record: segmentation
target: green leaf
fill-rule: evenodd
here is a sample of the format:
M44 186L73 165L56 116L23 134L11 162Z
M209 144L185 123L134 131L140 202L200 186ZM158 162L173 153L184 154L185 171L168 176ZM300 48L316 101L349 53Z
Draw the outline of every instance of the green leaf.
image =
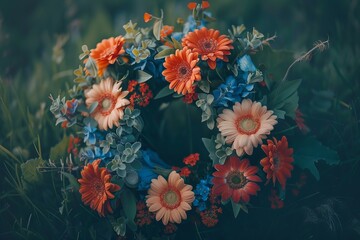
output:
M272 81L278 81L283 78L289 65L294 61L294 53L289 51L281 50L280 51L274 50L270 47L265 46L262 51L260 51L256 54L251 57L254 62L255 66L265 65L265 70L264 72L267 76L271 74L274 80L268 79L266 76L265 78L268 87L272 87Z
M65 135L64 136L60 142L50 149L50 159L56 163L60 163L60 159L65 159L67 155L67 150L69 142L69 137Z
M169 89L169 86L165 86L164 88L160 90L154 98L155 99L159 99L170 95L174 93L175 92L171 89Z
M125 236L126 232L126 219L123 217L121 217L115 220L112 220L111 223L113 227L113 229L119 237L120 236Z
M301 83L300 79L297 80L289 81L285 81L281 82L275 86L268 96L267 101L267 107L275 112L276 112L280 115L276 115L280 118L284 118L283 113L285 111L286 115L294 119L295 117L295 112L298 106L299 96L298 98L297 90Z
M65 172L61 172L61 174L65 176L69 181L70 185L71 186L77 191L79 191L80 185L77 179L72 174Z
M177 49L182 49L182 47L181 43L176 40L176 39L172 37L171 39L173 43L174 48Z
M242 210L247 213L248 213L248 209L246 205L242 203L234 203L232 199L231 202L233 210L234 216L236 219L239 213L241 209Z
M154 58L156 60L164 58L170 55L175 53L175 49L171 48L166 48L155 55Z
M235 203L231 200L232 207L234 215L234 216L236 219L240 211L241 207L241 205L236 203Z
M154 37L157 39L155 40L160 40L160 33L163 26L162 19L157 19L154 24L153 27L153 31Z
M89 57L85 65L85 67L89 72L91 76L96 77L97 75L97 66L95 61L90 57Z
M210 85L208 81L207 80L203 80L199 82L198 85L201 90L206 93L209 93L210 91Z
M331 165L338 164L340 160L337 152L323 145L317 140L312 136L304 137L306 136L296 136L298 137L289 139L289 145L295 150L293 155L294 159L294 163L303 169L308 169L314 176L318 181L320 178L319 172L315 164L319 160L324 160L327 164Z
M213 139L202 138L202 140L206 149L208 150L210 159L213 161L213 165L217 164L219 163L219 159L216 155L216 152L215 143Z
M40 183L42 180L42 175L39 173L38 168L39 167L43 166L45 163L45 161L39 158L37 159L32 159L28 160L20 165L23 181L24 179L27 183L34 184Z
M136 214L136 199L134 194L129 190L125 188L121 194L120 196L120 200L122 204L125 215L128 221L130 222L134 221Z
M138 83L143 83L147 81L152 78L152 75L145 72L141 70L137 70L139 71L136 71L136 75L137 75L136 79Z

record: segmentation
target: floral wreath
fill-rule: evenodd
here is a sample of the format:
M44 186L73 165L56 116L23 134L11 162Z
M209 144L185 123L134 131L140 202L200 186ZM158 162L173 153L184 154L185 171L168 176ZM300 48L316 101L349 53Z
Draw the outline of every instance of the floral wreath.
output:
M163 16L157 17L148 13L144 13L144 22L153 22L152 28L138 28L136 23L128 22L124 27L125 35L102 40L95 49L89 50L85 44L82 48L83 52L79 57L84 65L75 70L75 85L69 91L70 99L50 96L52 103L50 109L56 119L56 123L67 129L71 127L73 131L67 140L68 145L67 170L62 172L69 180L72 189L80 192L82 202L103 217L107 217L117 235L124 236L127 228L138 233L149 233L148 228L159 229L151 234L165 235L175 233L178 224L195 215L207 227L214 227L218 222L224 205L231 203L236 218L241 209L246 212L252 200L263 187L272 193L270 199L273 208L280 208L283 204L285 188L293 169L293 148L289 147L287 136L273 133L275 125L285 122L295 123L302 132L308 131L298 107L298 90L301 80L289 81L285 77L280 81L275 81L264 66L255 66L252 58L276 37L267 38L255 29L247 33L244 25L233 27L226 36L217 30L208 28L207 24L215 20L206 10L210 5L206 0L201 3L190 2L187 7L193 12L186 21L178 19L177 27L182 26L181 30L175 31L175 27L163 24ZM200 156L199 152L184 156L182 167L170 166L160 159L159 155L146 144L142 132L146 124L141 117L141 110L152 104L155 99L168 99L170 95L183 100L184 104L193 104L201 110L201 120L211 131L212 137L202 139L210 156Z

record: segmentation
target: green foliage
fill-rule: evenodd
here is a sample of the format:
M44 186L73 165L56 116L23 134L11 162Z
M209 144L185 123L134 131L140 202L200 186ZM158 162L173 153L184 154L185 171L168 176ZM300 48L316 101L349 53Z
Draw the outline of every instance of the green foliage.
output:
M226 145L225 140L221 135L220 133L215 136L217 137L213 136L211 139L203 138L202 139L204 145L209 153L209 158L213 161L213 165L218 164L224 164L227 157L231 155L234 151L230 147Z
M22 179L27 183L29 184L36 185L42 183L43 177L41 173L39 172L38 168L44 166L45 162L45 161L39 158L35 159L30 159L26 161L27 162L21 164Z
M316 166L316 162L320 160L324 160L329 165L339 164L340 160L337 152L323 145L317 140L313 137L305 137L297 136L296 138L292 138L289 140L289 144L294 150L294 163L303 169L308 169L314 176L318 180L320 179L320 175L318 170Z
M247 213L248 213L248 209L246 205L247 204L241 203L236 203L232 201L234 200L231 200L232 209L233 209L234 216L236 219L239 213L241 209L242 210Z
M69 142L69 138L68 136L64 135L63 139L60 142L50 149L50 158L53 162L58 163L60 163L60 159L64 160L66 158L67 154L67 150Z
M166 86L160 90L154 98L154 99L158 99L163 98L170 95L174 93L174 91L167 86Z
M275 111L274 112L279 118L284 119L285 115L295 119L295 112L298 107L299 96L298 95L297 90L301 84L301 80L295 80L291 81L282 81L275 85L268 96L267 100L267 104L268 109Z
M141 70L137 70L139 71L136 71L136 79L139 83L143 83L147 81L152 78L152 75L149 74Z
M78 191L80 187L80 185L78 181L75 177L75 176L69 173L65 172L61 172L61 174L67 178L69 182L71 187L75 190Z
M126 233L126 219L123 217L121 217L115 220L112 220L111 223L113 227L113 228L117 235L122 236L124 236Z
M132 228L137 225L134 222L134 221L136 214L136 198L134 194L129 190L125 188L124 189L120 196L120 200L122 204L124 213L125 213L126 218L128 226Z
M160 59L165 58L170 55L175 53L175 49L173 48L165 48L162 50L160 52L158 48L158 52L159 51L154 57L155 61L156 60Z

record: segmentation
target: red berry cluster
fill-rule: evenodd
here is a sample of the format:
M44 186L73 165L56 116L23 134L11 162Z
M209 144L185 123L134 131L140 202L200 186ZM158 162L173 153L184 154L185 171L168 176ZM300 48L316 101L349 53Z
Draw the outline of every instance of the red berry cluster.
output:
M135 222L140 227L151 224L153 220L155 217L154 213L149 212L144 201L138 201L136 205L137 210Z

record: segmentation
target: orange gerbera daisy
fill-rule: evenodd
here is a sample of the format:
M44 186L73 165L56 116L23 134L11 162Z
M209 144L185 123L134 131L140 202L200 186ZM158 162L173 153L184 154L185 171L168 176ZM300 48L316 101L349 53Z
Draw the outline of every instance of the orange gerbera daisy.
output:
M272 179L274 186L277 179L284 190L286 184L286 180L291 176L291 172L293 169L292 163L294 160L292 156L293 152L293 149L288 147L288 143L287 139L284 135L281 140L277 141L274 137L274 141L270 140L267 140L267 145L262 145L261 147L267 156L260 161L260 163L263 167L264 172L267 173L267 178L269 182L271 178Z
M186 211L191 210L190 204L194 201L194 192L192 192L192 186L184 184L184 180L180 176L179 174L174 171L172 171L169 176L167 182L160 174L157 179L153 179L148 193L146 202L150 212L156 212L156 219L158 222L161 218L164 225L166 225L170 222L175 223L181 223L182 219L187 219Z
M98 68L98 72L99 76L102 76L104 71L107 67L110 64L114 64L119 55L123 54L126 51L122 48L126 40L121 36L115 37L117 38L112 37L108 39L104 39L101 43L98 43L95 49L91 50L90 57L94 59L96 62Z
M90 205L90 208L97 211L100 216L104 217L106 213L113 213L112 209L110 205L109 199L114 199L115 196L112 193L120 190L120 186L117 185L110 182L111 178L111 175L106 168L99 168L100 161L102 160L98 159L89 164L85 166L81 173L82 178L78 180L80 187L79 191L82 196L82 200L86 205Z
M226 161L224 165L219 164L213 165L217 171L213 173L214 177L212 181L214 183L213 190L214 195L221 195L222 201L226 201L232 197L233 202L237 203L241 202L248 203L251 195L256 195L260 188L255 182L260 182L262 181L260 177L255 175L259 169L255 166L251 166L248 159L241 160L237 157L231 155Z
M189 33L184 37L182 41L182 45L187 47L200 55L202 60L206 61L211 69L216 69L216 60L218 59L222 60L226 62L229 60L226 55L230 55L230 50L233 49L232 41L224 35L220 35L220 31L212 29L208 29L204 27L204 28L200 29L196 29L195 31Z
M236 150L237 155L240 156L246 153L251 156L253 152L253 148L258 146L258 144L262 144L262 139L265 139L266 137L277 123L276 119L276 115L273 115L273 111L268 110L258 102L253 102L249 99L245 99L240 103L236 102L233 107L233 111L229 109L224 109L217 120L218 124L218 128L225 139L226 143L231 144L232 142L232 148Z
M185 47L181 50L176 50L175 54L171 54L170 56L166 57L165 61L162 65L166 68L162 73L167 81L170 83L169 88L175 90L178 94L182 94L184 95L189 92L193 92L193 88L192 88L194 81L199 81L201 78L200 67L196 66L197 62L199 61L197 53L194 53L189 49Z
M123 110L126 105L130 104L129 100L124 98L128 93L128 91L122 91L121 86L121 82L114 83L113 79L109 78L103 80L98 84L94 84L92 89L86 92L85 91L86 103L88 107L95 102L99 102L97 107L92 114L94 118L98 123L100 129L106 130L114 126L112 125L119 126L119 120L123 118L124 113Z

